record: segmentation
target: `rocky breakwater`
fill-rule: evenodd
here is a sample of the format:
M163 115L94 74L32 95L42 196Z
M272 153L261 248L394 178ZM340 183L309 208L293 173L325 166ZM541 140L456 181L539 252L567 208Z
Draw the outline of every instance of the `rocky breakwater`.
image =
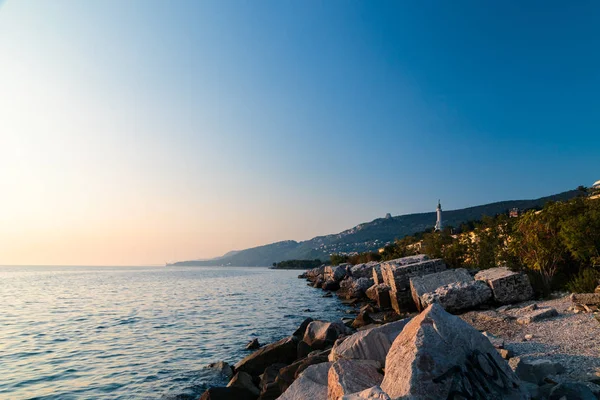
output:
M389 321L415 311L420 311L434 303L439 304L446 310L455 314L486 306L511 304L528 300L533 296L533 291L527 275L511 271L506 268L493 268L476 273L462 269L448 269L442 259L430 259L425 255L416 255L379 263L375 262L353 265L325 266L308 271L298 277L308 279L310 285L330 292L336 292L337 296L351 304L370 303L371 309L361 309L358 320L354 324L354 328L382 319Z
M375 399L385 400L400 399L525 399L529 398L525 387L487 338L458 317L447 313L439 304L433 304L415 317L376 326L356 332L339 323L306 320L293 335L256 351L236 364L232 370L233 376L228 387L208 389L200 399L304 400ZM313 350L305 355L297 356L302 342Z
M591 399L596 398L588 383L573 378L573 365L565 362L567 374L560 364L562 355L550 356L541 361L527 352L533 348L538 355L540 345L533 344L546 328L559 333L555 327L565 315L554 308L527 302L517 305L505 304L531 297L532 290L526 277L502 268L491 269L477 274L462 269L448 270L441 261L421 256L395 260L393 264L372 263L355 265L327 266L308 271L299 277L309 279L309 284L319 288L337 287L337 294L360 309L355 317L336 322L305 320L291 336L263 347L249 355L227 371L231 378L227 388L209 388L200 399L299 400L338 399L347 400L375 399L384 400L409 399ZM584 305L591 309L600 303L598 294L574 295L569 303L575 306ZM404 301L400 314L390 309L394 302L389 298L392 292L399 307L398 292L405 298L408 291L411 301ZM573 358L587 371L596 363L592 358ZM421 312L407 314L403 311L410 307ZM457 317L452 314L469 311ZM387 294L387 307L382 297ZM220 363L220 371L228 370ZM574 331L566 328L565 334Z

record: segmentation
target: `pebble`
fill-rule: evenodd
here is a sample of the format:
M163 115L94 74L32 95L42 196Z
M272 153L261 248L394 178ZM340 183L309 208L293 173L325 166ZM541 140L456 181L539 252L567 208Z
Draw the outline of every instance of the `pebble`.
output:
M531 334L526 334L524 338L528 341L533 339L534 336Z

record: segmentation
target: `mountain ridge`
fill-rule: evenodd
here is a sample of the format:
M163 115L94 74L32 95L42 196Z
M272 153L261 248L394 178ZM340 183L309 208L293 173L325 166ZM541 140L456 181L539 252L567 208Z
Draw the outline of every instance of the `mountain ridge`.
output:
M195 260L175 262L167 266L218 266L222 265L241 266L268 266L275 262L279 262L292 259L326 259L333 253L375 250L396 239L432 228L436 219L436 212L429 212L400 215L389 218L378 218L371 221L362 223L338 233L320 236L305 241L285 240L242 250L231 251L222 256L208 260ZM571 190L560 193L531 200L512 200L495 202L456 210L443 211L443 221L445 226L458 226L464 222L479 220L485 215L492 216L502 213L506 213L513 208L523 210L541 207L549 201L563 201L568 200L581 194L579 190Z

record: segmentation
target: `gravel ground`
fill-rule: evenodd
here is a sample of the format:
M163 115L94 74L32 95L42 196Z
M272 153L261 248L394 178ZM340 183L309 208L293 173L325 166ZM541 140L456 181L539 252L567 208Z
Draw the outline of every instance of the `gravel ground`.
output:
M591 314L585 313L575 314L567 309L573 305L567 295L555 299L537 302L531 301L519 304L508 310L475 311L464 314L460 317L481 331L486 331L505 340L505 348L513 352L513 357L532 359L548 359L562 364L567 369L566 373L556 377L557 382L570 380L587 381L594 378L600 381L596 373L600 371L600 322ZM526 325L517 324L516 319L529 311L523 308L535 303L539 308L546 307L554 307L558 312L558 316ZM529 341L525 339L525 335L534 335ZM600 386L594 388L596 392L600 391ZM516 360L512 360L509 364L514 365Z

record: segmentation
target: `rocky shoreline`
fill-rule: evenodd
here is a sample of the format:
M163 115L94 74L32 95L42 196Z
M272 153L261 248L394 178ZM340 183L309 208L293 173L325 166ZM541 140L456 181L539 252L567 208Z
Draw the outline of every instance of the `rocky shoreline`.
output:
M248 349L258 349L231 367L225 363L212 364L210 368L217 369L230 380L227 387L208 389L199 399L297 400L340 399L550 399L600 399L600 313L600 293L566 296L546 301L533 302L533 291L526 276L499 267L479 272L447 268L442 260L431 260L424 256L412 256L381 263L319 267L300 274L311 286L325 290L324 296L336 295L353 307L355 316L332 322L306 319L292 335L262 347L257 341L248 344Z

